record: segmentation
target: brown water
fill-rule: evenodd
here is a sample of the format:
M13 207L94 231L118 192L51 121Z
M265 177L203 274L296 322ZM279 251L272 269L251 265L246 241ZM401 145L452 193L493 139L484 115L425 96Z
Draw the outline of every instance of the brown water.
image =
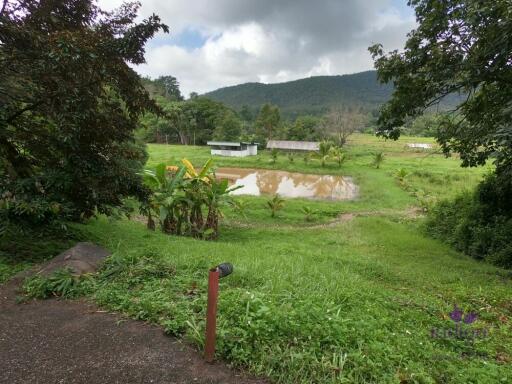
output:
M233 194L240 195L253 195L258 196L264 194L278 194L283 197L287 197L294 198L298 197L314 199L339 200L354 199L358 193L358 188L349 177L295 173L280 171L244 168L218 168L216 172L217 177L223 179L228 179L231 185L242 185L243 187L233 192Z

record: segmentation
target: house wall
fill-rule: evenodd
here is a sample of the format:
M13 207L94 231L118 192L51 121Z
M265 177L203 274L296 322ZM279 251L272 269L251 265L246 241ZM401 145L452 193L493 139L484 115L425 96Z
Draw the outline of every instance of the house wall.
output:
M248 149L249 155L257 155L257 145L248 145Z
M249 150L250 149L240 150L229 150L215 149L211 149L211 155L225 156L232 157L245 157L250 155Z

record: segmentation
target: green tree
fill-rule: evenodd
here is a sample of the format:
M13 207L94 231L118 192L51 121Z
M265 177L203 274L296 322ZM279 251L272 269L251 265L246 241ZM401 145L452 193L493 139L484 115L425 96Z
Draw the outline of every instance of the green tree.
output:
M154 80L154 83L159 86L163 89L163 96L171 100L182 101L183 97L179 88L179 83L177 79L172 76L169 75L165 76L161 76Z
M321 123L321 119L317 117L309 115L305 115L297 117L294 123L289 128L287 134L287 139L291 140L306 141L314 141L318 140L321 136L320 129Z
M253 122L254 118L253 112L251 110L248 105L243 105L239 113L240 117L244 122L249 122L247 123Z
M277 129L280 121L280 113L279 108L268 103L265 103L262 107L259 113L256 121L257 131L258 136L267 140L271 140Z
M410 0L410 4L415 8L418 27L410 33L404 51L395 51L385 54L380 44L370 47L381 82L394 82L395 88L392 98L383 107L378 120L379 134L385 137L396 139L400 136L400 129L408 119L420 115L423 111L456 93L462 93L464 96L452 114L443 116L436 137L446 155L455 151L460 154L463 166L475 166L483 164L492 156L497 167L497 173L510 180L512 165L512 136L510 132L512 93L512 68L510 54L512 50L512 18L510 0L498 0L486 2L477 0Z
M422 115L407 123L404 128L404 132L409 135L416 136L435 137L437 133L438 129L443 118L443 116L438 114L427 113L427 114Z
M233 112L227 111L219 120L213 136L214 140L227 141L239 141L242 133L242 124L240 120Z
M9 219L46 220L56 216L77 219L91 216L97 212L110 214L114 208L122 205L124 197L134 195L144 198L146 194L141 177L137 175L145 161L145 151L135 144L133 133L137 126L139 117L146 111L159 111L144 89L138 76L131 66L144 63L144 45L158 30L169 31L155 14L136 24L138 3L128 3L111 13L103 12L89 0L29 1L3 1L0 16L0 203L7 211Z

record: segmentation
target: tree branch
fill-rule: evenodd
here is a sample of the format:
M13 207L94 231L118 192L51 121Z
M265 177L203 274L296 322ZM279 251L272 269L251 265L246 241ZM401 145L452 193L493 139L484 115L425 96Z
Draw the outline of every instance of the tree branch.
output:
M27 106L19 110L15 113L6 119L6 121L8 124L12 122L15 119L24 113L35 108L43 103L44 102L40 101L33 104Z
M6 8L8 1L9 0L4 0L3 2L2 9L0 11L0 15L1 17L4 12Z

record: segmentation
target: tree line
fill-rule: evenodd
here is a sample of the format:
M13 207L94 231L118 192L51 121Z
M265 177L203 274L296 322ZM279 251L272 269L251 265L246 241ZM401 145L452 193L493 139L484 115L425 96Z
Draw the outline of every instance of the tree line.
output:
M255 114L247 105L236 111L222 103L193 93L186 101L181 94L178 80L171 76L163 76L153 80L148 78L142 79L146 89L163 111L163 114L146 113L140 120L140 126L137 132L138 137L147 142L164 143L177 143L187 145L204 145L208 140L243 141L259 142L263 144L272 139L307 141L320 141L328 139L342 146L350 134L357 131L372 130L372 123L377 117L373 114L365 112L362 108L350 106L333 107L323 116L301 115L293 119L283 118L279 107L265 102Z

